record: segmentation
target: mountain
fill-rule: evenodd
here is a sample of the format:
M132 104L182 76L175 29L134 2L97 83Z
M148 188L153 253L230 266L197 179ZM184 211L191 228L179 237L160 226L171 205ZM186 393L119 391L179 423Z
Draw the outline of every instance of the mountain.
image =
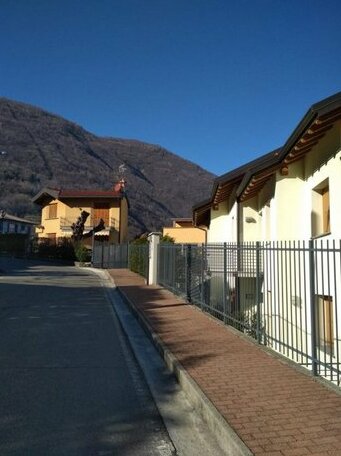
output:
M215 176L196 165L156 145L152 145L134 140L98 137L74 123L35 107L0 97L0 208L20 217L38 214L39 210L30 200L43 186L71 188L111 188L118 178L120 165L124 165L124 175L127 181L126 190L130 205L130 213L129 224L131 237L146 231L158 230L173 218L190 216L193 204L209 196L213 180Z

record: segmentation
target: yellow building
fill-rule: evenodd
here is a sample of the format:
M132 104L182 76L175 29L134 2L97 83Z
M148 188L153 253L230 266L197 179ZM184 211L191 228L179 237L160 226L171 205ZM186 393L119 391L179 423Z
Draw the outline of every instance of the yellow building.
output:
M104 236L111 243L123 243L128 241L128 210L129 204L126 196L124 192L124 183L120 182L111 190L102 190L92 189L88 190L76 189L64 189L44 188L33 198L33 202L41 206L41 224L36 231L38 238L47 238L54 240L72 236L72 224L76 223L82 211L90 213L85 224L84 233L91 231L98 224L101 219L104 221L105 228L96 234L96 236Z
M193 223L191 218L181 218L177 219L172 219L173 224L172 227L163 227L163 236L167 235L173 238L176 243L185 243L198 244L206 242L206 229L198 227L194 227Z

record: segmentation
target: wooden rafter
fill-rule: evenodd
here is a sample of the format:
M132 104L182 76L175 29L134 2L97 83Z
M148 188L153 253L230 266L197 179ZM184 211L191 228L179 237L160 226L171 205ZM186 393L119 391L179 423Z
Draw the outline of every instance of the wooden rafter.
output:
M319 116L316 123L322 123L331 119L335 119L334 121L339 118L341 118L341 108L339 108L335 110L327 113L323 115Z
M248 199L251 197L250 195L254 196L260 190L276 171L276 170L280 168L280 165L276 165L252 177L251 181L249 183L241 196L241 201L245 200L247 197Z
M235 183L235 181L232 181L227 184L221 184L219 185L214 198L213 200L213 204L217 204L225 200L227 196L231 193L234 187Z
M312 135L325 133L332 128L333 124L331 123L326 125L322 125L314 123L307 131L307 134Z
M304 147L316 141L318 141L326 134L324 133L320 133L322 134L307 135L309 134L304 135L297 143L296 146L299 147Z
M313 120L296 141L282 162L258 174L254 175L246 187L240 198L241 201L254 197L266 183L276 170L284 168L284 173L288 173L287 165L304 157L318 143L333 126L335 122L341 120L341 107L331 112L321 115Z
M318 144L318 143L317 139L316 141L312 142L301 147L298 145L294 146L294 147L289 154L291 157L291 155L295 155L295 153L299 153L301 152L308 151L313 147Z
M327 121L319 123L317 118L313 125L308 128L306 132L303 136L295 145L291 150L287 157L284 159L284 163L287 164L291 163L300 159L314 147L318 144L319 140L323 138L328 130L330 130L333 126L333 122ZM338 115L341 116L341 113Z

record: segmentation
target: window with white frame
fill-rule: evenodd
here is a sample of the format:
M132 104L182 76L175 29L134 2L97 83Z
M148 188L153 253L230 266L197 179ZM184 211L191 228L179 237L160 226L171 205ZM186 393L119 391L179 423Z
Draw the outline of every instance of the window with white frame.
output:
M312 194L312 215L311 219L312 225L312 237L324 235L330 233L330 210L329 187L329 181L330 180L326 179L313 189Z

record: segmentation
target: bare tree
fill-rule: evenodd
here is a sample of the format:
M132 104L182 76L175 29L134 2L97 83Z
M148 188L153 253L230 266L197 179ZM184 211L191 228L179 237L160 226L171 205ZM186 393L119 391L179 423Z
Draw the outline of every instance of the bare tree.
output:
M82 210L81 213L76 222L71 225L72 233L73 231L72 239L76 241L79 241L83 239L91 237L96 233L105 229L105 224L103 219L100 219L99 223L91 230L85 234L84 231L86 221L90 214L86 211Z

